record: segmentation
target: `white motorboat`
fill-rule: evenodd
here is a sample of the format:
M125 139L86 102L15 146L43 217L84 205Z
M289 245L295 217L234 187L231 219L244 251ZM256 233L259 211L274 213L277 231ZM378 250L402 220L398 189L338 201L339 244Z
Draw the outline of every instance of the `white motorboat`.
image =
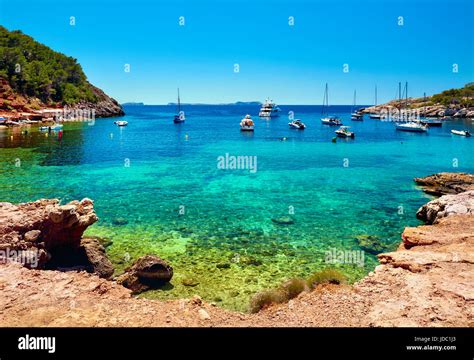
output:
M428 126L424 125L419 122L408 122L406 123L400 123L396 124L396 129L401 131L416 132L427 132L428 130Z
M429 127L441 127L443 123L444 122L438 119L432 118L424 118L426 119L421 119L421 123L424 125L426 125Z
M291 127L290 128L300 129L298 130L304 130L306 126L305 125L305 124L300 121L302 120L297 119L293 121L287 124Z
M267 98L262 106L259 112L259 117L269 118L274 117L278 117L279 115L280 108L271 100Z
M335 131L336 135L339 137L350 138L354 138L355 136L355 134L347 129L349 129L349 126L341 126L340 128Z
M321 122L326 125L336 126L338 125L342 125L342 123L340 119L336 116L327 116L329 117L321 118Z
M471 133L467 130L451 130L451 132L452 134L461 136L470 137L471 135Z
M250 115L247 114L241 121L240 124L241 131L254 131L254 123Z
M113 123L120 127L127 126L128 124L128 122L126 121L116 121Z

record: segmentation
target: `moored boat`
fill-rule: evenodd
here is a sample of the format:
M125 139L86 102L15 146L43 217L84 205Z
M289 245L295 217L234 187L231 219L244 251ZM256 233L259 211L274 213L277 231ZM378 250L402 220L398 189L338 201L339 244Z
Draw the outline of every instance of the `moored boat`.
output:
M354 94L353 105L351 109L351 120L356 121L362 121L363 119L363 114L360 110L354 111L354 107L356 106L356 90L354 90Z
M443 122L442 120L429 118L425 118L425 119L420 120L421 124L425 125L429 127L441 127Z
M120 127L127 126L128 124L128 122L126 121L116 121L113 123Z
M267 118L278 117L280 109L273 101L268 98L267 98L262 106L259 112L259 117Z
M419 122L408 122L406 123L400 123L396 124L396 129L401 131L416 132L427 132L428 130L428 126L424 125Z
M452 134L461 136L470 137L471 135L471 133L467 130L451 130L451 132Z
M185 120L185 116L183 111L181 111L180 104L180 100L179 87L178 89L178 99L177 110L177 114L175 115L174 116L173 122L176 123L183 123Z
M254 123L250 115L247 114L241 121L240 124L241 131L254 131Z
M326 117L321 119L322 124L329 125L333 126L342 125L342 123L338 116L328 116Z
M347 129L349 129L349 126L341 126L340 128L335 131L336 135L339 137L350 138L354 138L355 136L355 134Z
M335 126L336 125L342 125L342 123L338 116L331 116L327 114L328 108L329 108L328 93L328 84L326 83L324 96L323 101L322 112L321 112L323 117L321 119L322 124L327 125Z
M290 128L300 129L298 130L304 130L306 126L305 125L305 124L300 121L302 120L297 119L293 121L287 124L291 127Z

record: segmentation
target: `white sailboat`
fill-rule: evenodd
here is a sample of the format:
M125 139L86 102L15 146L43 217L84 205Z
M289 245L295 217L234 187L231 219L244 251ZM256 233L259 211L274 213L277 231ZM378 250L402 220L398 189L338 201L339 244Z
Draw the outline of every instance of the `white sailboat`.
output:
M356 90L354 90L354 94L353 105L351 109L351 120L356 121L362 121L363 119L363 113L358 110L354 112L354 109L356 105Z
M177 113L178 114L174 115L174 120L173 118L174 123L183 123L185 120L185 116L183 111L181 111L180 104L180 98L179 87L178 90L178 100L177 109Z
M378 120L385 118L379 113L372 113L368 116L372 119L380 119ZM375 86L375 102L374 106L377 106L377 86Z
M322 116L321 120L322 124L331 126L342 125L342 123L340 119L336 116L328 115L327 112L329 107L328 94L328 84L326 83L324 96L322 110Z

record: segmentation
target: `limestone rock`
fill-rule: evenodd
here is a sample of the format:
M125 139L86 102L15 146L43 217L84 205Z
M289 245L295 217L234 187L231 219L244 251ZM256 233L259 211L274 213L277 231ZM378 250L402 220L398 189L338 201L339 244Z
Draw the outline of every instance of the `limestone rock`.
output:
M421 207L417 212L416 217L428 224L432 224L435 223L444 217L455 215L474 214L474 190L470 190L456 195L445 195L439 198L429 202Z

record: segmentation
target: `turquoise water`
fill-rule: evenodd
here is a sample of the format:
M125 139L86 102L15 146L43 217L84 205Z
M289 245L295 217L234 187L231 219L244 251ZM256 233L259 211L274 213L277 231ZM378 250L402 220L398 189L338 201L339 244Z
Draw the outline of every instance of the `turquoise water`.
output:
M65 202L86 197L93 199L100 220L86 234L109 238L113 243L107 250L119 273L139 256L154 253L169 261L176 272L170 286L141 295L156 298L179 298L196 294L230 309L246 310L249 298L256 291L274 286L293 276L307 276L330 265L324 260L326 250L361 250L356 237L369 235L377 238L388 251L397 247L403 227L416 224L415 211L429 199L412 182L413 177L444 171L474 171L474 139L452 136L449 129L472 129L472 120L449 121L441 128L432 128L428 134L396 132L392 123L366 119L362 122L350 122L350 106L332 108L356 134L355 140L340 139L332 144L335 128L321 125L319 106L281 106L284 114L291 110L307 124L306 131L289 130L286 116L270 120L257 119L258 108L238 106L189 106L185 109L187 121L179 126L172 123L173 106L135 106L126 108L128 127L120 129L113 124L116 119L97 119L95 124L79 123L65 124L61 142L54 133L48 136L33 129L23 135L20 129L0 130L0 201L20 202L55 197ZM226 154L238 156L257 156L257 171L218 169L217 158ZM358 280L377 265L376 257L366 251L364 267L353 264L335 264L352 281ZM256 125L255 134L239 132L239 120L247 113L253 114ZM295 222L289 225L276 224L271 219L289 215Z

